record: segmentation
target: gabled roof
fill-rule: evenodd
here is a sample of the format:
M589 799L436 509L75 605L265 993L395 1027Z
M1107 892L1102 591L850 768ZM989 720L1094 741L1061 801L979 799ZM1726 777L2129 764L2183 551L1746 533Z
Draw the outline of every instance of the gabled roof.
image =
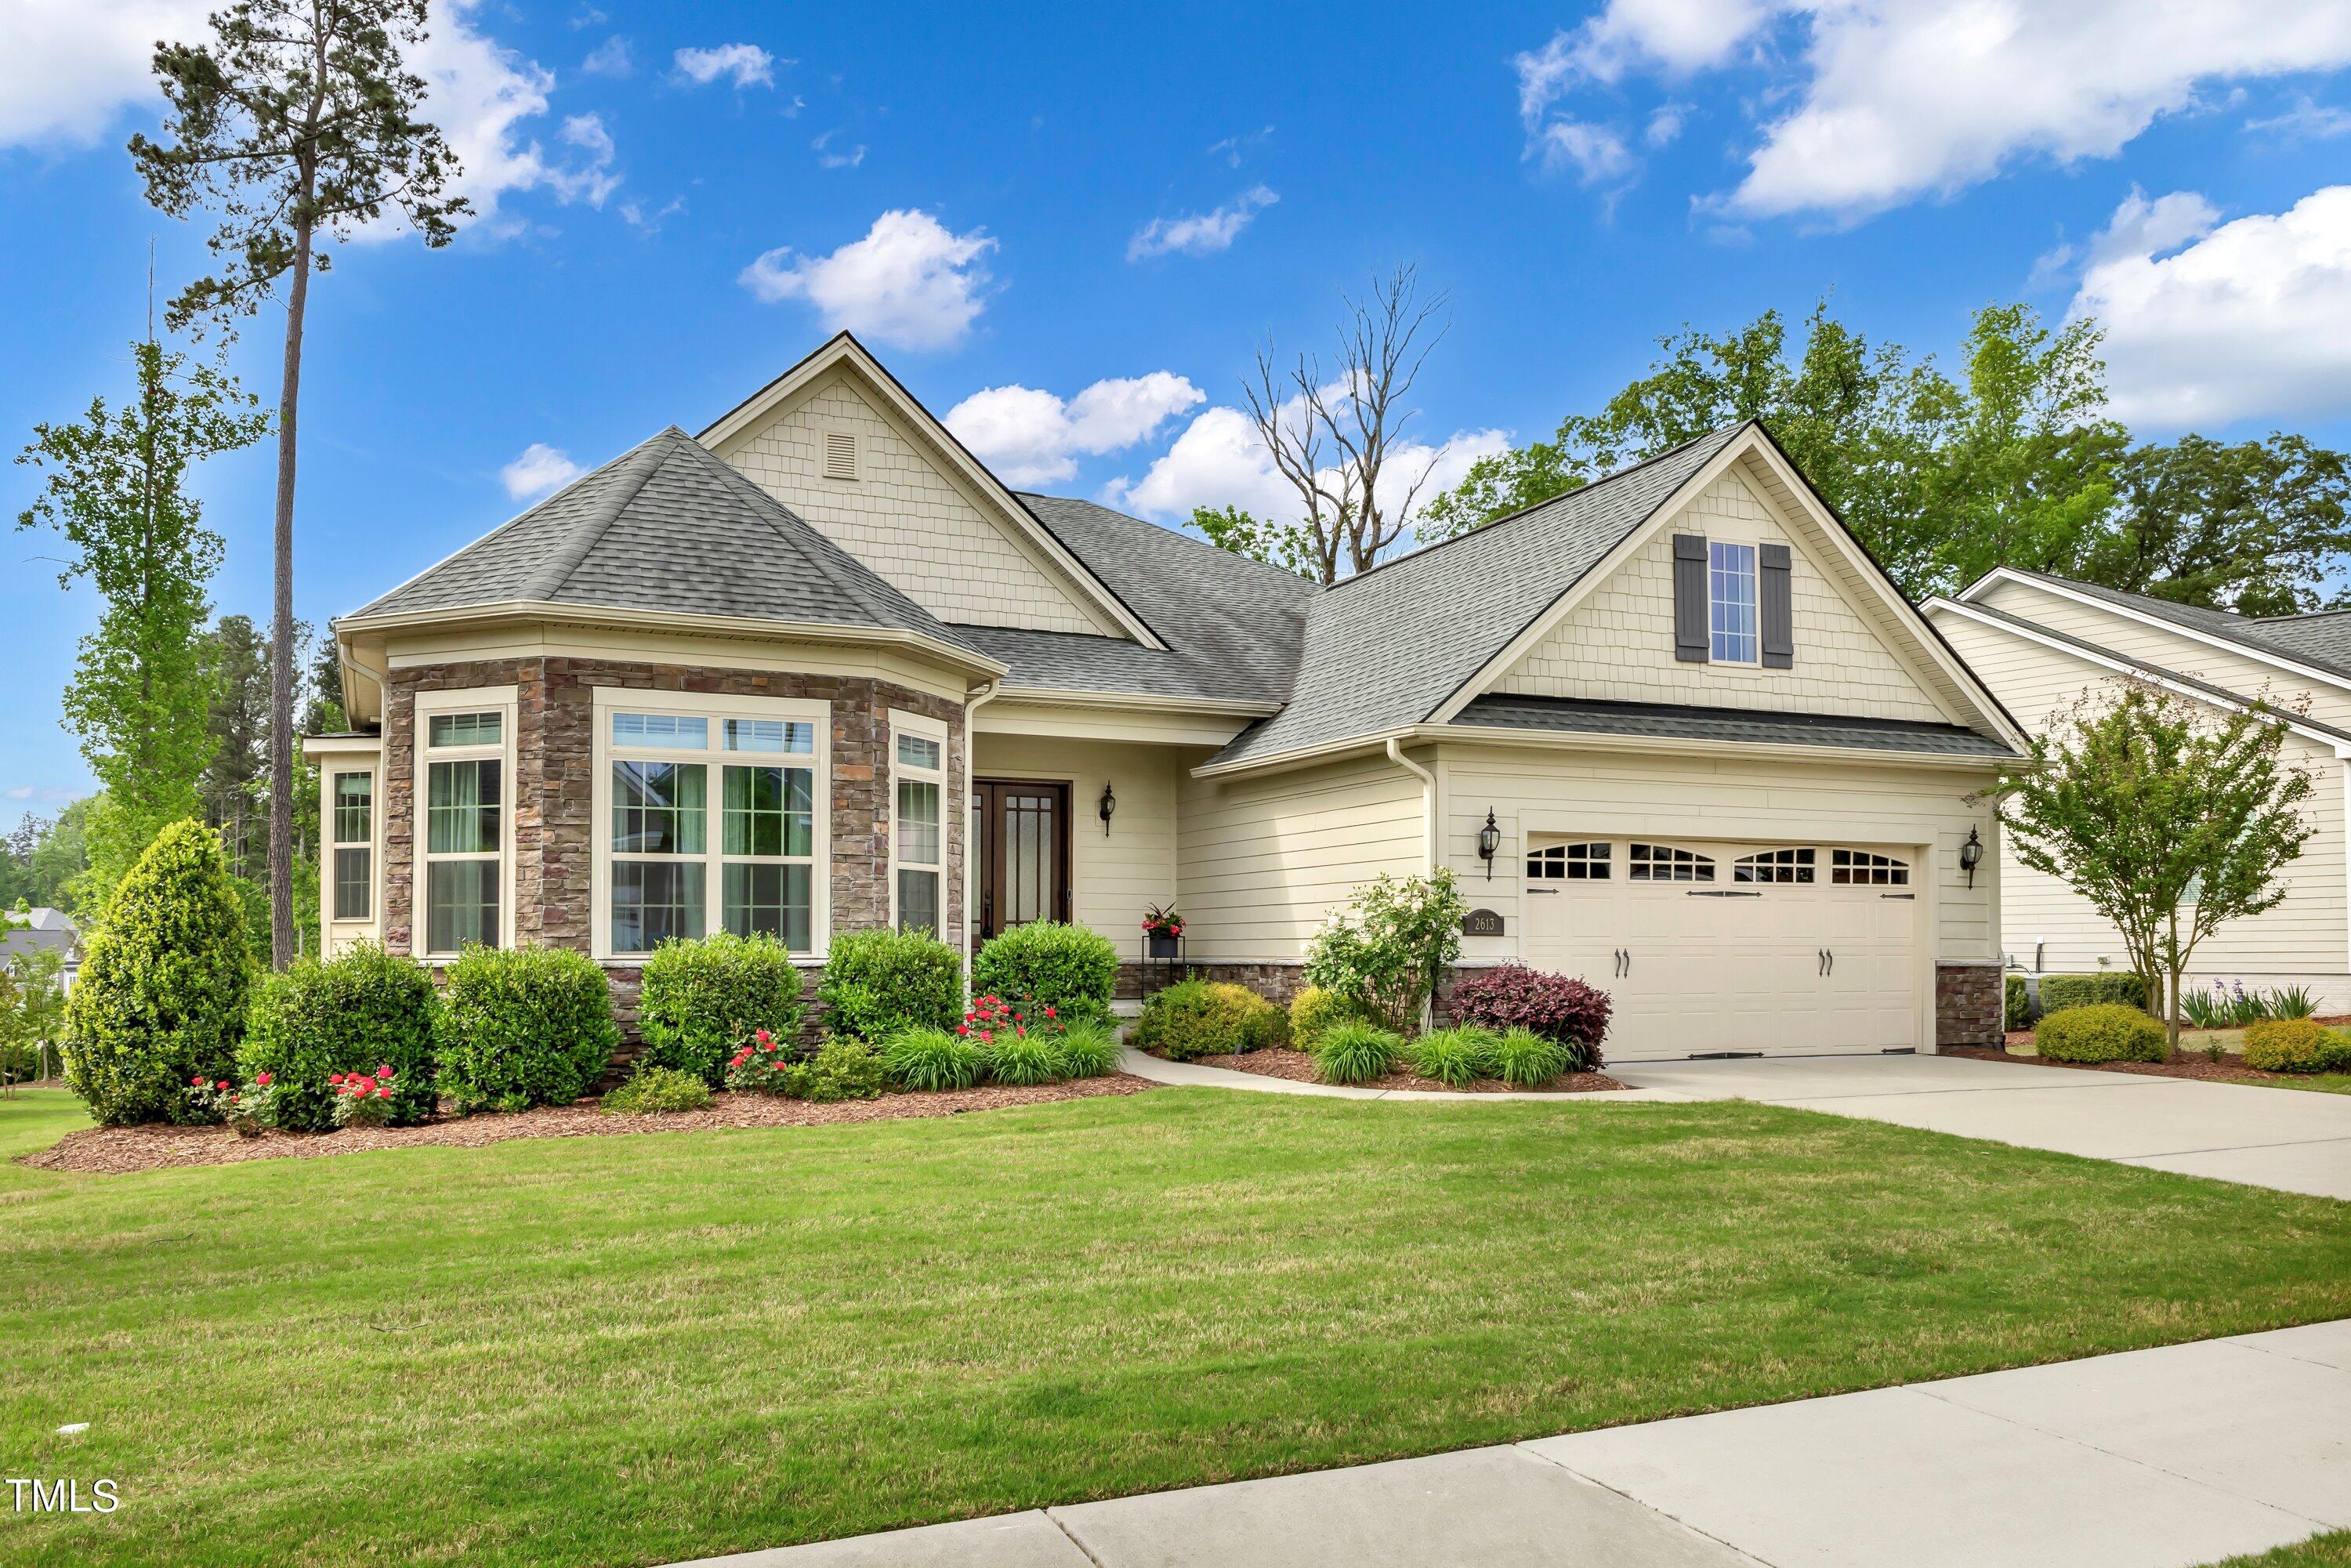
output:
M381 618L509 604L556 604L776 622L808 623L904 633L977 656L977 649L674 425L562 488L500 528L338 622L345 630Z
M2335 611L2280 617L2250 617L2221 610L2187 604L2022 569L2000 567L1960 591L1958 601L1974 606L1978 596L2004 576L2098 601L2265 655L2283 658L2340 681L2351 681L2351 611Z

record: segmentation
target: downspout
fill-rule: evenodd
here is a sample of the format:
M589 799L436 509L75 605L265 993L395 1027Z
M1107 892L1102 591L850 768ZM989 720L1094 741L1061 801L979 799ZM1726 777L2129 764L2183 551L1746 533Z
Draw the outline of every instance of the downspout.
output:
M1387 757L1421 780L1423 796L1425 874L1434 876L1438 860L1437 779L1431 771L1405 756L1399 738L1390 737L1385 747ZM1434 997L1424 1001L1420 1025L1424 1031L1432 1027L1434 1017Z
M963 967L967 984L975 949L973 944L974 883L977 845L973 841L971 804L976 769L976 735L973 719L978 708L997 696L1002 684L1001 678L988 680L982 687L967 690L965 710L965 735L966 755L965 781L957 807L962 817L964 846L962 907Z
M346 663L364 675L377 687L379 697L379 729L388 718L388 672L376 669L360 659L352 646L345 644L341 651L341 656ZM346 704L346 722L351 722Z

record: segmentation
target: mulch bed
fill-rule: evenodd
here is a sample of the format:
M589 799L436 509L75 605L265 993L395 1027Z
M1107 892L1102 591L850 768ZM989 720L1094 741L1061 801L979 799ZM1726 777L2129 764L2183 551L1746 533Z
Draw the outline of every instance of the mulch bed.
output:
M589 1136L776 1126L805 1126L939 1116L1075 1099L1133 1094L1156 1086L1139 1077L1113 1074L1056 1084L1024 1087L992 1085L964 1091L891 1093L875 1100L820 1103L755 1093L720 1093L705 1111L606 1115L592 1100L517 1113L454 1118L407 1128L346 1129L326 1134L266 1132L257 1138L240 1139L225 1127L183 1127L161 1124L91 1128L71 1133L51 1147L19 1158L17 1164L39 1169L110 1174L429 1145L478 1147L518 1138Z
M2241 1055L2228 1055L2217 1062L2184 1049L2179 1060L2161 1063L2119 1061L2093 1063L2052 1061L2034 1056L2019 1056L1989 1047L1943 1047L1940 1054L2050 1068L2115 1072L2137 1075L2222 1082L2266 1083L2294 1081L2296 1075L2269 1072L2249 1067ZM2032 1037L2029 1031L2008 1035L2010 1041L2030 1043Z
M1477 1080L1463 1091L1403 1069L1362 1087L1386 1090L1547 1096L1622 1090L1628 1086L1601 1072L1583 1072L1564 1076L1548 1089L1528 1089L1490 1079ZM1270 1048L1244 1054L1207 1056L1197 1060L1200 1065L1301 1082L1316 1082L1311 1058L1304 1051L1288 1048Z

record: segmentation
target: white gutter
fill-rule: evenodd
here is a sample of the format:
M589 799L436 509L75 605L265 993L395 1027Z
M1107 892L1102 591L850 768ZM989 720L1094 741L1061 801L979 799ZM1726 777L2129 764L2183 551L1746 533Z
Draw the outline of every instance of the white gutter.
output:
M1437 866L1438 855L1438 828L1437 806L1437 781L1433 773L1404 754L1400 738L1391 737L1386 742L1386 756L1422 781L1426 864L1426 874L1434 875Z
M354 647L347 642L341 644L341 656L345 664L366 676L378 691L379 706L378 722L381 728L388 717L388 673L368 664L359 657ZM351 722L350 706L347 701L345 716L347 722Z
M974 880L977 846L973 841L971 802L975 789L977 737L972 720L977 709L997 695L1003 683L1001 677L988 680L982 687L968 689L964 709L966 759L965 782L960 800L956 808L963 813L964 848L962 916L963 967L967 988L973 948Z

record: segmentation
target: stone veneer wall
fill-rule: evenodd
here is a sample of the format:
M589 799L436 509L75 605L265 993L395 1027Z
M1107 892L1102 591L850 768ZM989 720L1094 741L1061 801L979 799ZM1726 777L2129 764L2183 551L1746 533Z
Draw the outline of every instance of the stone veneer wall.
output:
M1987 964L1938 964L1936 971L1936 1033L1938 1046L2002 1046L2004 1036L2003 972L1998 965Z

